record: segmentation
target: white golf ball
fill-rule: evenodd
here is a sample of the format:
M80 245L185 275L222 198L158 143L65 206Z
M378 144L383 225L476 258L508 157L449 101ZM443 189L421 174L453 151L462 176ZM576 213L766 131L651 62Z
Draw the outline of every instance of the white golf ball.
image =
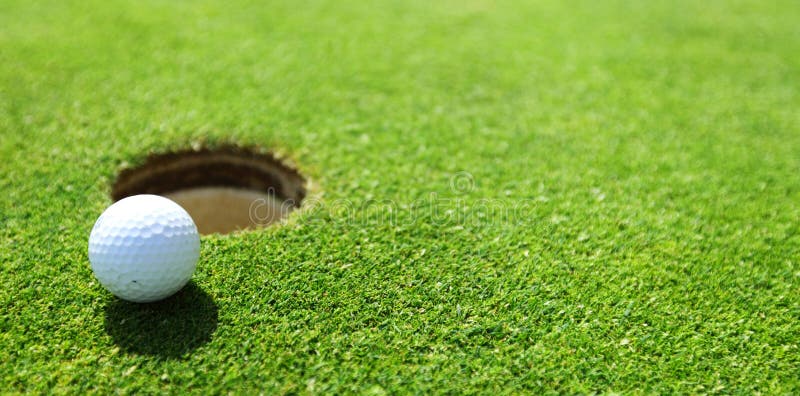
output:
M152 302L168 297L180 290L191 278L199 258L200 240L197 229L192 219L184 209L169 199L154 195L137 195L122 199L105 210L95 223L89 238L89 258L94 275L105 288L118 297L133 302Z

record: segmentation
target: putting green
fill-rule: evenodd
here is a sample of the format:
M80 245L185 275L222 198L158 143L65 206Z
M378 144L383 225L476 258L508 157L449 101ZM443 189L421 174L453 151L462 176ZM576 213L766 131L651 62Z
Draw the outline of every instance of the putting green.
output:
M176 2L66 1L36 2L0 0L0 382L3 392L111 393L447 393L800 393L800 5L795 1L426 1ZM87 237L96 218L111 202L109 193L118 171L143 163L149 153L231 144L267 148L296 166L311 183L304 207L291 213L284 224L252 232L202 237L201 260L191 284L170 300L142 307L115 299L94 280L87 258Z

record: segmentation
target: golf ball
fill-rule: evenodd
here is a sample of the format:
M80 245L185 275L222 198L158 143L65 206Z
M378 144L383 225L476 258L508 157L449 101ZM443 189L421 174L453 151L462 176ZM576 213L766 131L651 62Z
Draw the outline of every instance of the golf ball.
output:
M168 297L180 290L190 279L195 269L199 257L200 239L196 226L187 212L176 203L164 197L153 195L137 195L122 199L105 210L95 223L89 238L89 260L95 276L104 287L119 298L134 302L152 302Z

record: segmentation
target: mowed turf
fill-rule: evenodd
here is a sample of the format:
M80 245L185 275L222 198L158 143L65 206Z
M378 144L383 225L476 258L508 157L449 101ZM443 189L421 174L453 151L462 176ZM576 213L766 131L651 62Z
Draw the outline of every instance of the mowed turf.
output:
M1 0L0 9L0 377L3 392L46 392L345 393L750 393L800 393L800 6L796 1L421 1L127 2L113 1L37 2ZM87 239L95 219L111 202L108 194L117 170L141 163L149 152L228 143L263 146L283 154L312 181L311 204L280 226L249 233L203 237L201 261L190 286L172 299L145 307L123 303L94 281L87 257Z

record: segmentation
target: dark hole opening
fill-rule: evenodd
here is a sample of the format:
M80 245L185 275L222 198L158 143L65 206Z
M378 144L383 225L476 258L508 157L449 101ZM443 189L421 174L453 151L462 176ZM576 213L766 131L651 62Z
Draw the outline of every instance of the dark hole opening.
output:
M150 155L141 166L121 171L112 188L112 199L116 201L129 196L141 194L152 194L164 196L177 202L191 215L202 234L223 233L269 225L278 221L300 206L306 195L306 179L296 170L283 163L271 153L249 148L227 146L219 148L190 149Z

